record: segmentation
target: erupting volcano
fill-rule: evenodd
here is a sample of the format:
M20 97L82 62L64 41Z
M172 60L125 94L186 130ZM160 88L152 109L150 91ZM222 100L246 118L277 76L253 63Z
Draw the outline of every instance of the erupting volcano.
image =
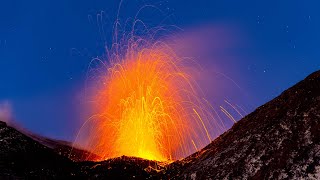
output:
M210 104L206 101L194 77L198 72L197 65L190 59L178 57L170 47L163 43L156 43L149 46L142 45L136 41L130 44L123 54L115 53L109 57L109 63L98 70L103 73L100 74L92 98L93 102L93 114L85 123L79 133L81 135L86 133L87 148L104 159L122 156L122 155L140 157L145 159L161 161L168 161L182 158L196 151L212 141L209 130L212 130L209 120L214 119Z

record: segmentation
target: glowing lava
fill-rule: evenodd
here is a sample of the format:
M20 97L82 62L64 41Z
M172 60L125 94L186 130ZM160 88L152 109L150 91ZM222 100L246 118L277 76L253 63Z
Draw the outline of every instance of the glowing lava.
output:
M125 155L139 157L151 160L165 161L182 158L194 152L210 142L211 138L208 131L209 125L209 119L213 119L212 115L207 105L203 100L200 92L193 77L196 71L195 64L188 60L180 58L167 46L160 43L149 47L137 48L136 44L131 45L125 52L123 56L117 55L110 57L110 63L104 67L104 74L100 77L97 90L93 93L94 115L86 122L87 132L87 147L94 153L100 156L104 159Z

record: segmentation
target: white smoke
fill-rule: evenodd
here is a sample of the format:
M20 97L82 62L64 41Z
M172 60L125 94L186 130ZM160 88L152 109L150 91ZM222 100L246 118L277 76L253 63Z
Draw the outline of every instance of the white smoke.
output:
M0 121L3 121L7 123L11 123L10 122L12 118L12 112L11 103L8 101L0 101Z

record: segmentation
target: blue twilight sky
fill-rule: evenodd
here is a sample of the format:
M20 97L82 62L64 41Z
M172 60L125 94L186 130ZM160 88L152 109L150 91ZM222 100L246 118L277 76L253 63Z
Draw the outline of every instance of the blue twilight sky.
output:
M0 103L10 103L12 115L17 122L31 131L52 137L71 140L79 127L79 119L83 118L79 109L82 100L81 95L85 85L85 79L88 65L91 59L104 54L104 45L109 43L112 24L116 16L119 2L115 0L42 0L36 1L0 0ZM203 25L221 26L226 24L233 32L232 37L239 39L232 48L223 49L225 55L232 58L233 68L223 68L219 70L236 81L250 97L244 104L250 104L249 111L266 102L314 71L320 69L320 2L316 0L284 0L280 1L272 0L261 1L211 0L184 0L160 1L124 0L120 12L120 21L135 16L140 7L147 4L153 4L163 12L160 16L155 9L143 11L139 16L147 25L154 26L163 21L163 24L173 24L185 30L194 29ZM211 62L220 66L230 66L221 62ZM97 15L104 11L104 16L102 22ZM100 32L103 25L104 32Z

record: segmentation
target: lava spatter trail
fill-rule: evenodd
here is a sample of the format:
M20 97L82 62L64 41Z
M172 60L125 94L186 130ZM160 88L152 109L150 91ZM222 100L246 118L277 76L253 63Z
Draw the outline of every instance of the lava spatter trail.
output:
M85 139L87 149L100 156L103 160L109 158L118 157L123 155L139 157L151 160L168 161L179 159L187 156L208 144L212 141L211 132L215 129L223 129L222 124L215 119L212 107L205 98L200 88L197 84L195 76L199 74L201 69L192 59L179 57L169 45L159 41L153 42L149 39L133 36L128 40L114 45L109 52L105 61L98 59L101 65L98 69L94 83L95 87L91 94L92 107L93 111L92 115L83 125L78 135Z

